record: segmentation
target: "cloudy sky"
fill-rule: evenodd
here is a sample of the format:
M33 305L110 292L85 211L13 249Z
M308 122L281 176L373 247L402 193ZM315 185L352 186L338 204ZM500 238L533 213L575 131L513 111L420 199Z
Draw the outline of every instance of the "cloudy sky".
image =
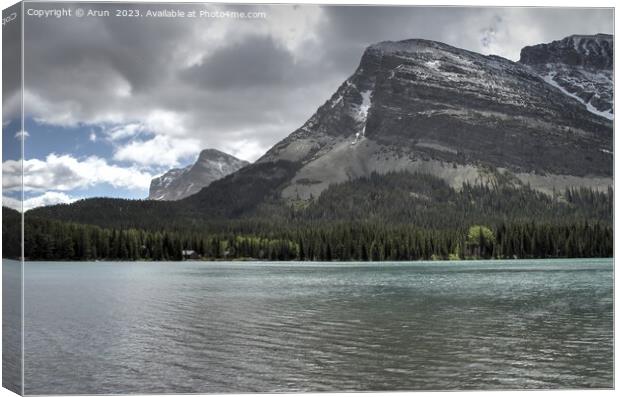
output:
M142 4L122 7L141 11L176 8L186 11L264 11L264 18L242 20L233 18L142 18L120 17L47 18L25 17L25 133L14 120L19 101L5 94L3 128L15 139L24 134L27 207L97 196L146 198L150 179L173 167L182 167L194 161L201 148L216 148L252 162L278 141L299 127L355 69L365 47L378 41L426 38L486 54L496 54L516 61L523 46L556 40L572 34L613 33L613 13L610 9L367 7L349 6L255 6L174 5L169 7ZM18 178L5 177L19 169L5 151L3 184L6 192L15 189ZM91 10L120 9L118 5L90 5ZM26 9L60 8L58 4L47 6L28 4Z

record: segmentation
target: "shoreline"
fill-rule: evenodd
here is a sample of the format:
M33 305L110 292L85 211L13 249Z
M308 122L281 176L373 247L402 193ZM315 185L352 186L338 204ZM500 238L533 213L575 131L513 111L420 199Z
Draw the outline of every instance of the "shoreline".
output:
M8 261L28 263L207 263L268 263L272 264L276 263L301 264L403 264L427 263L432 264L467 262L471 263L480 262L511 262L534 261L559 261L574 260L578 261L593 260L610 260L614 261L615 257L559 257L557 258L491 258L487 259L483 258L453 259L431 259L409 260L400 261L396 260L370 261L348 260L316 261L282 260L241 259L219 260L116 260L112 259L92 260L27 260L22 261L17 259L3 258L2 261Z

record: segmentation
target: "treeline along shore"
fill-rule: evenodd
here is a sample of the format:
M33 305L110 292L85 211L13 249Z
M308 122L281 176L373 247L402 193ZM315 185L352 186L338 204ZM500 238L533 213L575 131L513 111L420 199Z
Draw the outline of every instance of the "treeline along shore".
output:
M186 259L225 260L314 261L400 261L462 259L611 257L613 253L612 229L597 223L591 224L585 223L561 226L535 223L500 225L495 228L475 225L466 230L425 230L414 227L367 224L338 224L315 227L282 228L277 232L260 232L248 234L240 232L226 232L210 235L188 232L103 229L96 226L69 224L53 221L32 221L26 228L25 256L27 260L63 261L116 260L122 261L151 260L175 261Z
M88 200L73 207L60 205L52 214L63 219L65 211L71 210L72 220L52 219L43 211L29 211L25 213L24 250L25 260L64 261L114 260L118 261L231 260L308 261L405 261L430 260L613 257L613 190L571 189L550 196L527 187L500 183L496 185L465 185L457 191L431 176L418 176L414 179L407 173L394 173L381 176L377 175L333 186L311 203L282 203L266 201L261 207L236 218L199 217L195 212L184 217L179 209L171 216L166 203L161 211L149 201L124 201L123 216L115 217L106 213L105 208L113 208L115 201L95 202L102 210L93 215L93 224L73 219L88 219L94 201ZM3 207L4 257L20 258L20 213ZM143 206L148 208L149 216L140 216Z

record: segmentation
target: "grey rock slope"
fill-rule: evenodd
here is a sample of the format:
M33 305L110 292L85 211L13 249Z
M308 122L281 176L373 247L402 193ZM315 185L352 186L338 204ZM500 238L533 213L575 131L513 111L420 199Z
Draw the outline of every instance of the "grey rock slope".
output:
M531 67L495 56L486 56L427 40L407 40L398 42L382 42L367 48L355 73L342 84L331 98L299 129L277 144L254 165L243 171L248 175L260 164L286 162L295 166L295 175L280 186L282 198L306 200L317 196L331 184L365 176L373 172L383 173L394 170L406 170L429 173L441 177L453 186L488 178L490 168L511 174L515 180L546 192L570 186L605 188L612 184L612 122L590 112L582 104L546 82Z
M197 160L194 164L182 169L171 169L163 175L152 180L150 186L148 199L153 200L178 200L187 197L196 193L213 182L222 178L250 164L233 156L214 149L206 149L201 152Z
M551 43L525 47L521 52L520 63L528 65L547 82L580 102L591 112L613 120L613 35L598 34L596 35L574 35Z

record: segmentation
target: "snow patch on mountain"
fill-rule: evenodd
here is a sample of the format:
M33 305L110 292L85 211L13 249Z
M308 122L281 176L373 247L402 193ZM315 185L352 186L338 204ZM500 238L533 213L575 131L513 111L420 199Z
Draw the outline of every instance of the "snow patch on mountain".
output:
M368 115L368 111L371 105L371 93L373 93L369 90L367 90L361 93L362 99L362 103L359 108L359 120L357 120L365 123Z
M612 35L598 34L596 35L574 35L549 43L540 44L523 48L521 54L520 63L525 65L551 85L557 88L566 95L579 101L593 114L613 120L614 95L613 88L613 48L614 40Z
M434 70L439 71L439 67L441 63L437 60L432 60L434 61L427 61L425 64L427 67Z
M575 99L584 105L588 111L599 116L604 117L610 120L614 120L614 116L611 112L611 110L605 111L600 111L588 101L587 102L577 95L568 91L554 80L555 75L556 77L556 72L551 72L546 75L542 76L543 80L549 84L557 88L566 95Z

